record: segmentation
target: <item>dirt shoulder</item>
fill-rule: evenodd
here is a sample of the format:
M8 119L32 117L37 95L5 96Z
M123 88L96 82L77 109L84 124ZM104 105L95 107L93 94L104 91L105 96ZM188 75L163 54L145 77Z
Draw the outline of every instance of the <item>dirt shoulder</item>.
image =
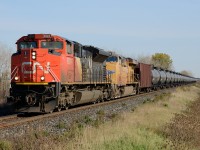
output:
M176 149L200 149L200 95L199 93L199 98L198 100L191 103L186 110L181 114L176 114L174 118L170 124L168 124L164 131L167 137L168 138L172 141L173 145L172 146Z

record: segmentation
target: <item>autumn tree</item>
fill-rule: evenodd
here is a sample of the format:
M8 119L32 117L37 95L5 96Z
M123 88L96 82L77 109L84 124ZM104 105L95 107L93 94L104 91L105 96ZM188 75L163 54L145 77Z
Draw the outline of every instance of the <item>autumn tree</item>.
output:
M152 60L151 58L152 64L156 67L157 67L165 69L172 70L172 62L173 62L171 58L168 54L162 53L154 53L156 54L152 55Z
M185 70L184 70L180 72L181 74L189 76L193 76L192 72Z
M5 96L8 95L10 80L10 60L12 51L11 48L10 48L6 45L0 42L0 103L1 103L5 100Z

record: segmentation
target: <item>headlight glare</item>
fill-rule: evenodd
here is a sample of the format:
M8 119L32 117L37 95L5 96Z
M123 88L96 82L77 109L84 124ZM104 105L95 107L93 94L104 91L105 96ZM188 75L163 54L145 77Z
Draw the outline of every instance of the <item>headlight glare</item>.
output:
M16 81L20 78L16 76L14 79L15 79Z
M36 59L36 56L32 56L32 59Z
M41 81L44 81L45 79L45 77L43 75L41 78Z
M34 52L33 50L32 55L35 56L36 54L35 50Z

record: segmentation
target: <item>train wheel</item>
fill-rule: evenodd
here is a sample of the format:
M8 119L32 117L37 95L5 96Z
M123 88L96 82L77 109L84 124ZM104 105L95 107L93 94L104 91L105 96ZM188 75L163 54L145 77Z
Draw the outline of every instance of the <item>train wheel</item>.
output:
M52 114L54 111L55 110L52 110L48 113Z
M66 106L64 106L63 109L66 110L69 108Z
M140 94L140 89L138 87L136 94Z
M58 106L56 109L57 112L60 112L62 110L61 106Z

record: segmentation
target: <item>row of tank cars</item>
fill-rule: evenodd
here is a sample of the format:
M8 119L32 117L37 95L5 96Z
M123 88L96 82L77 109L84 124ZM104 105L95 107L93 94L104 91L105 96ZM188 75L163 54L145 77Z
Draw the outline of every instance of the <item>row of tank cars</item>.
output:
M112 52L109 52L99 48L92 46L83 45L77 42L69 40L60 36L48 34L30 34L26 36L23 36L16 42L17 46L17 51L12 55L11 62L11 87L9 100L14 102L17 109L28 112L50 112L53 110L58 110L65 109L71 106L89 103L100 102L126 96L133 95L142 91L149 91L155 89L180 85L188 83L195 82L195 78L170 71L156 68L148 64L138 63L131 58L127 58Z
M152 72L152 86L153 84L156 88L156 86L165 87L165 86L168 87L172 85L180 85L182 83L188 83L195 82L197 79L194 78L189 76L183 75L182 74L167 70L160 69L155 67L153 67Z
M171 87L178 86L184 84L192 83L197 81L199 79L185 75L172 71L156 67L155 67L152 65L140 63L137 63L135 69L135 75L137 80L138 78L139 86L139 91L147 91L154 90Z

